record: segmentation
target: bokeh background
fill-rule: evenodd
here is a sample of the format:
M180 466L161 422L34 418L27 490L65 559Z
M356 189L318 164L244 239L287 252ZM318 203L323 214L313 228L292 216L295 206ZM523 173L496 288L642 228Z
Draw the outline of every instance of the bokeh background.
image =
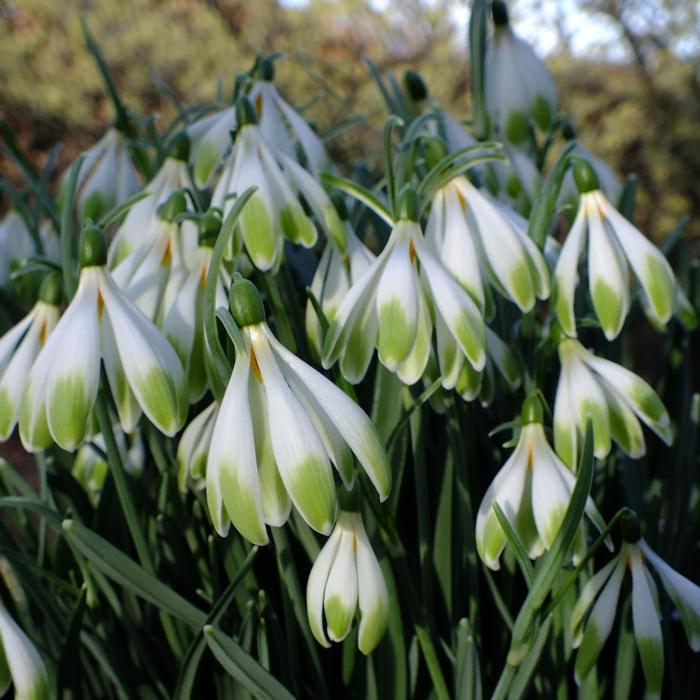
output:
M217 97L230 95L234 74L248 68L258 52L282 52L286 57L278 62L277 79L283 94L324 132L356 111L366 118L330 139L330 150L342 162L375 158L379 147L377 134L384 117L383 104L362 60L368 55L382 71L400 76L407 67L420 70L441 105L463 119L470 115L467 33L469 3L438 0L404 0L400 2L353 0L0 0L0 111L9 120L36 165L43 166L53 148L58 171L99 136L113 116L91 56L85 48L79 20L84 15L99 42L127 104L141 114L155 114L155 125L163 129L182 107L216 102ZM558 84L563 110L572 116L583 142L622 175L634 172L639 176L638 221L651 237L661 241L684 215L690 218L685 232L696 243L700 238L700 4L695 0L515 0L509 4L514 25L545 56ZM7 158L0 154L0 174L20 184L22 180Z

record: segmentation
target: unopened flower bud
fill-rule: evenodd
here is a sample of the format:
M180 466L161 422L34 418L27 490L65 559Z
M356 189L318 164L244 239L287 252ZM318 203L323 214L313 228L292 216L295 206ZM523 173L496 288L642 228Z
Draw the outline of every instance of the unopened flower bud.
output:
M104 266L107 261L107 246L105 237L100 227L92 223L88 223L83 227L80 238L79 245L79 262L81 267L100 266Z
M189 156L190 144L189 138L185 131L181 131L175 135L168 146L167 154L169 158L171 158L182 161L187 161Z
M259 324L265 321L265 313L262 299L255 285L248 280L241 278L235 280L231 286L229 294L229 301L230 309L234 319L240 328L242 327Z
M409 185L407 185L401 192L399 196L398 209L398 220L404 220L417 221L419 214L419 203L417 194L414 188Z
M543 410L541 401L538 395L533 393L524 401L521 413L522 424L543 423Z
M581 194L593 191L599 189L599 180L594 170L588 161L583 159L577 158L573 168L574 179L578 190Z
M238 127L241 128L247 125L253 125L257 123L257 118L254 106L247 96L240 96L236 102L236 118Z
M42 302L56 306L60 303L63 291L62 279L60 274L56 272L49 272L43 279L39 292L39 298Z

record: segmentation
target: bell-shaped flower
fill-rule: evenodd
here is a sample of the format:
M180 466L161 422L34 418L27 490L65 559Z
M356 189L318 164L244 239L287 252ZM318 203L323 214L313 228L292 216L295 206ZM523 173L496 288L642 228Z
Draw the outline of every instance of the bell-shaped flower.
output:
M0 657L4 664L0 663L0 670L4 671L0 676L3 683L0 687L0 694L6 694L11 679L13 685L14 697L18 700L48 700L52 697L50 680L47 668L36 647L25 633L14 620L2 603L0 603L0 642L2 646ZM5 674L9 671L9 677Z
M218 402L213 402L191 420L183 432L178 445L176 456L178 467L178 488L185 493L189 484L197 491L206 487L206 467L214 428L219 412L219 406Z
M557 452L564 462L573 468L577 462L588 420L592 422L595 456L602 460L609 453L613 439L634 459L645 454L645 443L640 420L650 428L667 444L671 444L673 436L670 418L660 398L648 383L631 371L614 362L596 356L578 341L561 334L558 347L561 369L554 407L554 443Z
M476 520L476 543L479 556L490 569L500 569L500 557L507 541L507 536L500 523L493 504L498 503L508 521L517 533L531 558L538 558L552 545L564 519L576 482L576 477L557 456L548 443L542 420L542 407L538 397L534 394L525 401L522 411L522 425L515 450L497 474L483 497ZM592 500L588 498L584 511L599 530L604 524ZM576 556L582 543L580 536L576 546Z
M75 200L79 217L84 220L88 218L96 220L109 210L121 204L140 189L139 180L130 156L127 142L121 131L112 127L103 135L101 139L85 152L83 161L78 175L75 194ZM66 181L64 176L59 193L59 202L62 200Z
M598 177L586 161L577 160L574 169L574 176L580 195L578 212L561 251L555 271L555 288L554 301L557 317L565 332L571 336L576 336L576 321L574 309L574 298L578 280L578 262L588 241L588 284L595 314L608 340L614 339L620 332L630 307L629 274L630 267L639 281L649 313L662 325L668 322L675 310L677 285L672 269L664 256L649 240L612 206L599 187Z
M246 96L238 100L236 108L238 127L233 151L227 160L212 197L212 205L221 209L225 217L235 202L235 195L240 194L253 185L258 188L244 206L239 217L234 234L233 252L240 250L242 244L255 266L263 271L273 269L280 263L284 238L308 248L315 244L317 237L316 228L306 215L295 193L287 181L271 149L267 144L250 101Z
M363 654L370 654L381 640L388 626L389 612L388 592L382 572L362 522L362 515L358 512L342 511L339 515L335 528L314 562L307 584L307 612L311 631L318 642L325 647L330 647L330 642L343 641L350 631L357 611L359 616L358 647Z
M467 178L460 176L452 180L435 193L426 230L426 238L431 249L470 295L481 309L485 307L486 295L484 288L486 280L504 296L514 302L523 311L530 311L538 299L545 299L549 294L549 274L546 262L536 245L527 235L524 221L471 184Z
M100 228L90 225L84 228L79 246L81 269L77 292L34 362L23 391L19 417L20 438L29 452L45 449L54 441L65 450L74 451L85 440L100 381L100 363L104 367L123 430L131 433L142 412L166 435L174 435L184 421L187 409L184 372L176 353L156 326L130 301L116 284L106 266L106 245Z
M500 0L492 3L494 26L493 35L488 39L485 62L484 88L487 108L497 135L502 135L515 146L527 141L529 126L533 124L543 131L549 130L557 109L557 91L549 71L530 46L515 34L510 26L506 4Z
M358 383L366 374L375 346L382 363L392 372L396 372L404 383L413 384L421 378L428 362L432 348L431 341L434 326L436 331L438 358L444 388L454 388L465 359L478 371L482 371L486 361L484 322L477 304L427 245L417 219L418 206L414 191L408 190L401 195L401 212L384 249L365 272L353 285L341 303L326 335L323 350L323 363L327 369L339 360L342 374L351 383Z
M112 240L109 251L109 266L114 268L135 250L151 241L160 227L161 222L157 214L159 209L175 192L193 189L187 168L187 159L189 151L189 142L187 136L182 132L174 137L168 149L168 154L157 173L144 189L149 195L137 202L130 208ZM185 253L185 259L190 259L197 246L197 225L191 221L184 221L181 227L182 246Z
M186 373L190 401L195 402L203 396L207 388L209 372L208 360L209 355L204 332L204 293L215 241L221 226L221 219L212 209L199 222L199 245L193 258L185 264L180 251L173 261L156 317L156 321L176 351ZM223 266L219 273L215 300L217 308L226 304L226 290L231 277Z
M85 443L77 452L71 471L72 476L80 483L91 498L96 501L99 497L108 472L107 449L106 443L102 434L98 433L91 438L89 443ZM138 430L134 431L130 436L126 436L118 424L112 427L116 443L120 452L126 472L135 477L140 476L143 471L145 456L143 441Z
M267 325L260 297L251 283L241 279L232 284L230 298L233 315L241 330L244 347L239 350L231 378L223 398L212 436L206 469L207 495L210 513L217 532L226 535L230 521L239 532L253 543L264 544L268 539L265 525L281 526L288 518L291 502L311 527L325 534L331 533L336 513L336 495L331 463L335 465L347 487L353 483L353 453L366 472L383 501L388 496L392 475L386 453L372 422L357 404L334 384L286 349L274 336Z
M23 217L16 209L11 208L0 222L0 286L6 286L15 267L19 262L34 254L36 250L31 234Z
M55 273L49 273L42 283L38 300L28 315L3 335L0 339L0 441L6 440L13 431L17 421L22 393L30 370L37 356L56 326L60 313L58 305L61 299L62 289L61 278Z
M203 189L209 185L216 171L232 146L231 135L236 129L235 106L229 106L198 119L187 128L187 134L190 140L191 146L189 154L189 161L192 166L194 183L198 189Z
M594 666L614 624L623 581L626 571L631 572L631 600L632 622L635 640L647 686L647 697L660 698L662 689L664 661L664 652L658 589L651 572L655 572L676 608L693 651L700 652L700 587L674 570L655 553L641 536L636 516L623 519L623 543L617 556L587 581L572 612L570 623L574 647L578 649L575 664L575 677L578 684L582 683Z

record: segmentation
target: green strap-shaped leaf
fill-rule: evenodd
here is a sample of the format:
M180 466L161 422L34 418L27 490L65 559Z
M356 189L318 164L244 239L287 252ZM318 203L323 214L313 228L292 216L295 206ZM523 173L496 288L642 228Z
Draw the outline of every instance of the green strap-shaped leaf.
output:
M348 194L361 202L390 226L394 226L394 220L390 211L378 197L369 190L361 185L349 179L327 173L321 173L321 179L323 183L336 188Z
M459 621L457 631L457 648L455 658L455 697L464 700L479 700L483 697L479 656L473 629L468 619L464 618Z
M263 700L294 700L294 696L268 672L233 639L211 625L205 625L204 630L204 637L208 646L216 658L225 670L251 692L255 698Z
M133 593L195 628L201 628L206 620L206 614L163 583L156 577L150 574L106 540L81 524L72 520L65 520L62 524L64 535L75 546L95 568Z
M469 42L472 95L476 133L479 138L484 138L489 130L484 91L484 76L486 48L487 16L490 4L485 0L473 0L469 26Z
M499 504L494 499L493 508L497 518L507 538L513 549L517 562L526 581L528 588L531 588L535 579L535 575L533 567L529 559L526 548L518 534L512 526Z

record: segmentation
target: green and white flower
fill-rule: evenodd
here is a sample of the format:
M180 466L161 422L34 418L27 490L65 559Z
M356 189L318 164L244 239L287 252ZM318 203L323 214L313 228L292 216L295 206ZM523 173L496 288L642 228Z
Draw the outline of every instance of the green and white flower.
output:
M651 572L655 572L676 608L693 651L700 652L700 588L673 569L656 554L639 534L638 522L634 533L624 535L625 539L617 556L587 581L573 610L570 623L574 648L578 648L575 664L575 677L578 684L582 683L593 668L610 633L615 619L625 572L631 571L631 606L634 635L647 685L646 697L659 698L662 690L664 661L663 641L658 589Z
M558 348L561 370L554 407L554 443L557 452L565 463L574 468L577 462L588 420L592 422L595 456L602 460L609 453L613 439L633 458L641 457L646 451L640 420L650 428L667 444L672 444L673 436L670 418L660 398L648 383L631 371L609 360L597 357L577 340L561 336Z
M262 132L250 100L244 96L237 101L237 121L239 125L233 150L227 160L212 197L212 205L221 209L225 217L235 202L235 195L243 192L251 186L256 186L257 190L247 202L240 214L233 239L233 255L237 254L243 246L255 266L262 270L276 269L281 260L284 238L308 248L315 244L317 237L316 228L306 215L295 193L290 186Z
M52 696L49 675L45 664L34 644L14 620L1 602L0 605L0 640L1 644L0 665L0 694L4 695L12 682L16 700L48 700Z
M191 420L181 436L178 446L176 456L178 467L178 488L185 493L189 484L196 490L203 490L206 485L206 466L213 432L219 412L219 406L218 402L213 402Z
M339 642L347 637L357 612L359 618L358 647L363 654L370 654L381 640L388 626L389 612L388 593L384 577L365 530L360 512L341 511L332 533L316 559L310 573L307 585L307 612L311 631L318 642L325 647L330 647L330 642Z
M508 161L494 161L487 164L485 182L490 192L501 201L523 212L528 211L542 183L542 176L535 164L527 154L521 150L510 146L506 144L504 148ZM525 231L528 223L523 219Z
M663 254L637 229L612 206L600 188L598 179L593 169L586 161L577 160L574 169L574 178L581 194L578 212L561 251L555 271L555 288L554 301L557 317L567 335L576 337L576 321L574 309L574 298L578 280L578 262L588 241L588 285L595 313L608 341L618 336L630 307L629 274L630 267L639 282L648 311L659 324L665 325L673 314L677 301L677 285L672 269Z
M527 235L525 221L472 185L467 178L459 176L435 193L426 230L426 239L431 249L470 295L482 311L486 303L484 284L486 280L505 297L515 303L523 311L530 311L538 299L546 299L549 294L549 274L546 262L536 245Z
M114 268L138 248L145 245L154 238L161 224L157 211L175 192L194 189L187 170L187 159L189 151L189 142L185 133L179 133L172 141L168 150L168 155L157 173L143 190L151 195L137 202L129 209L110 246L109 253L109 268ZM181 237L186 260L190 258L197 246L197 225L191 221L184 221L181 227Z
M506 4L502 1L492 2L494 25L493 35L489 38L486 52L484 84L486 103L495 133L506 138L513 146L526 142L530 125L536 125L541 131L547 131L550 127L557 110L558 99L555 85L549 71L530 46L515 34L510 26Z
M310 527L329 535L336 517L336 495L331 463L335 466L348 489L354 481L353 454L366 472L383 501L388 495L391 482L391 472L386 452L371 421L358 405L328 379L292 354L276 339L267 325L260 297L251 283L241 279L232 284L230 298L233 316L240 327L245 347L239 353L216 420L207 461L207 495L210 513L217 532L223 536L228 532L230 521L244 537L257 544L267 543L266 525L281 526L287 520L292 502Z
M482 500L476 520L476 543L479 556L490 569L500 569L500 558L507 541L507 536L500 524L493 503L497 503L517 533L531 558L537 558L550 548L561 526L576 483L576 477L557 456L547 441L542 420L542 406L537 396L531 396L524 403L522 411L522 425L515 450L493 480ZM585 512L599 530L604 524L592 500L588 497ZM582 540L579 536L576 546L575 559L580 553Z
M57 324L60 313L58 305L62 294L61 280L57 274L51 272L42 283L39 299L26 317L0 337L0 441L7 440L13 431L17 421L22 393L30 370L36 358Z
M95 226L87 225L81 234L80 251L81 272L76 294L36 358L23 391L19 417L20 436L26 449L31 452L44 449L54 441L66 451L74 451L85 439L98 389L101 362L103 362L122 428L127 433L133 430L142 412L164 433L171 436L183 425L187 410L184 372L176 353L158 329L125 295L112 278L106 266L106 246L102 232Z
M101 139L85 152L83 161L78 176L75 194L75 200L79 217L84 220L90 218L96 220L111 209L121 204L140 189L140 183L129 153L127 141L119 130L112 127L103 135ZM59 200L62 199L67 176L64 176L59 193Z
M269 59L263 59L258 70L260 79L254 81L247 96L254 106L258 124L264 138L277 157L282 154L295 160L301 155L302 164L315 176L326 170L333 169L322 141L305 120L280 95L274 83L274 65ZM191 125L187 131L192 143L190 158L197 187L204 188L210 184L214 174L231 148L231 133L238 128L236 109L232 106L208 115Z
M11 208L0 222L0 286L6 286L10 280L10 276L17 264L37 252L29 230L23 217L16 209Z

